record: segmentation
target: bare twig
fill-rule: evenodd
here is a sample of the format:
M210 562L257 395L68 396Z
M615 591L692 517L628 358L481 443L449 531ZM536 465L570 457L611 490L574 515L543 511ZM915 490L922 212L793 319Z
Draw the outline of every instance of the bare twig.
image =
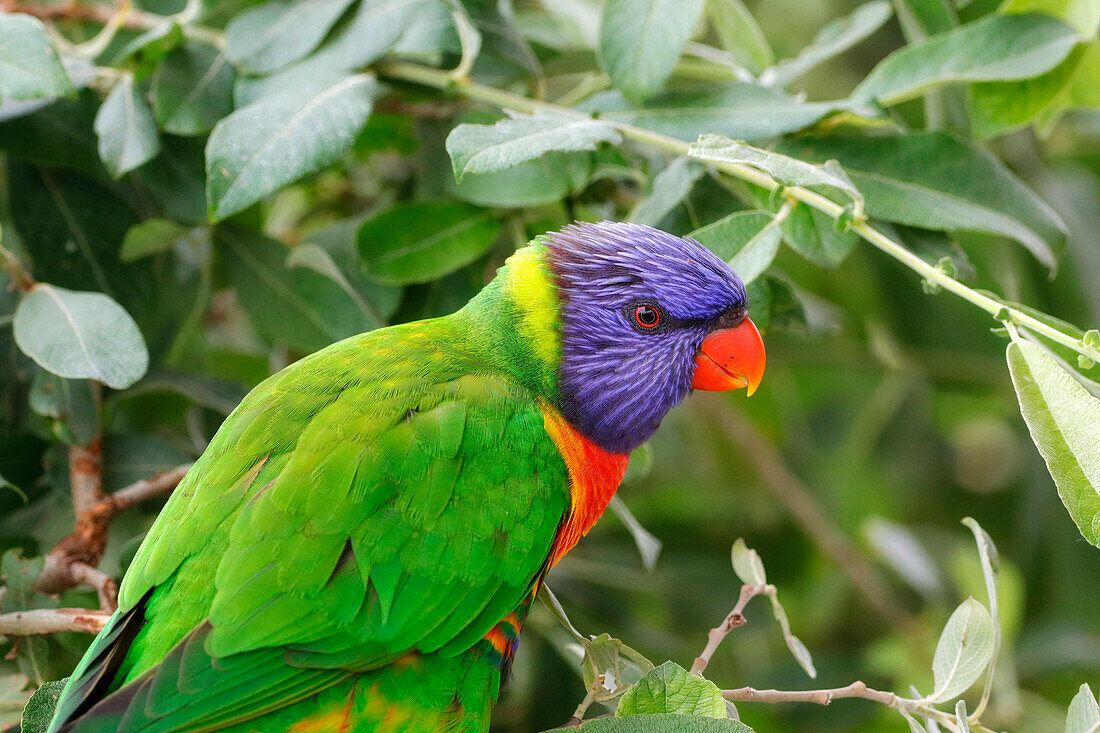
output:
M41 592L56 594L81 583L95 589L104 610L113 611L117 604L117 585L114 580L96 568L105 548L110 522L118 513L146 499L170 492L185 475L191 464L182 465L148 479L141 480L109 495L102 491L102 443L98 437L88 446L70 448L70 475L76 519L73 533L62 540L47 554L43 570L36 584Z
M116 511L121 511L148 499L167 493L175 488L193 464L188 463L176 467L148 479L140 480L111 494L109 498L115 507Z
M117 608L118 586L114 579L96 568L81 562L74 562L70 568L72 579L77 583L89 586L96 590L101 610L112 611Z
M741 446L743 455L748 459L773 495L784 504L803 530L827 556L840 567L874 610L893 627L902 626L909 618L909 614L901 603L897 601L892 590L872 564L864 558L849 538L837 527L806 486L791 470L781 454L756 428L752 423L716 401L699 406L724 428L724 432L737 444Z
M694 661L690 671L697 676L701 676L719 646L726 636L734 629L746 623L743 613L744 608L751 599L758 595L764 594L775 587L768 585L756 585L746 584L742 587L736 604L721 624L711 629L708 634L708 641L703 651Z
M12 282L10 286L25 293L29 291L36 283L23 263L7 248L0 246L0 267Z
M101 610L74 608L62 609L38 609L4 614L0 615L0 636L18 636L44 634L63 632L78 632L96 634L103 628L111 614Z
M727 700L733 702L759 702L772 704L794 702L828 705L834 700L843 699L863 699L879 703L911 715L935 719L942 725L953 731L957 730L954 716L917 700L901 697L894 693L869 688L863 681L857 681L843 687L828 689L802 691L760 690L751 687L723 690L721 695ZM969 727L978 733L994 733L992 730L972 720Z
M584 698L578 706L570 719L562 727L574 727L578 726L584 721L587 710L595 699L595 689L589 689Z
M915 702L900 697L893 693L880 691L869 688L861 681L856 681L844 687L829 689L802 691L760 690L750 687L746 687L722 691L723 698L733 702L760 702L769 703L800 702L827 705L836 699L855 698L871 700L892 707L916 707L916 705L904 705L903 703Z

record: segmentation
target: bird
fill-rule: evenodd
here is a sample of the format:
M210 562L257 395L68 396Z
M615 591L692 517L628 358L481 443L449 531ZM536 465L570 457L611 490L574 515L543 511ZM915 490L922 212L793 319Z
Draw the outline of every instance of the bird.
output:
M748 313L746 286L726 263L694 240L629 222L574 223L537 237L508 257L493 279L461 309L446 316L368 331L308 355L257 385L228 417L160 512L121 581L118 609L90 646L61 693L49 733L208 731L308 733L486 731L528 612L547 572L586 534L605 509L622 478L631 452L651 437L668 411L695 390L757 389L765 366L764 344Z

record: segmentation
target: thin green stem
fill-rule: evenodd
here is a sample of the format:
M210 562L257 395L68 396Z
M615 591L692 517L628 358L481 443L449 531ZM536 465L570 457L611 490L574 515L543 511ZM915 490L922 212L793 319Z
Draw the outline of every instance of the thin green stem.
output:
M871 225L863 217L853 217L850 226L855 233L889 256L916 272L928 281L972 303L1000 321L1015 323L1089 358L1100 361L1100 351L1018 309L994 299L965 285L936 266L928 263ZM377 71L382 75L440 89L506 109L529 114L542 110L584 117L590 116L572 109L514 94L465 79L454 79L446 72L407 62L395 62L377 66ZM702 162L713 168L769 191L783 190L783 195L820 211L836 220L845 215L845 207L811 190L797 186L783 186L761 170L743 164L709 160ZM608 120L627 139L679 155L689 155L690 144L682 140L627 124Z

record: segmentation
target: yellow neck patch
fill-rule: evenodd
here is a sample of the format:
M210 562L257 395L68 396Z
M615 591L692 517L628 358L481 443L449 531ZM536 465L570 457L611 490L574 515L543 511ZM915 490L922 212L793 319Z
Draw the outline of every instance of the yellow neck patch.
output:
M559 327L559 312L560 302L544 257L544 251L537 238L534 244L517 250L507 261L506 296L516 308L520 317L518 326L522 337L528 341L535 355L548 366L556 367L560 360L561 346Z

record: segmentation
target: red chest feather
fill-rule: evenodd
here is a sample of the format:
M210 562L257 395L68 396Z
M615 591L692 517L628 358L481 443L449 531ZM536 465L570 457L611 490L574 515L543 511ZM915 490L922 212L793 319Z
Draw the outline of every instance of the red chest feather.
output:
M566 464L570 478L571 508L556 537L550 563L552 567L585 535L602 514L621 481L630 456L605 451L578 432L551 406L542 404L545 427L558 448Z

